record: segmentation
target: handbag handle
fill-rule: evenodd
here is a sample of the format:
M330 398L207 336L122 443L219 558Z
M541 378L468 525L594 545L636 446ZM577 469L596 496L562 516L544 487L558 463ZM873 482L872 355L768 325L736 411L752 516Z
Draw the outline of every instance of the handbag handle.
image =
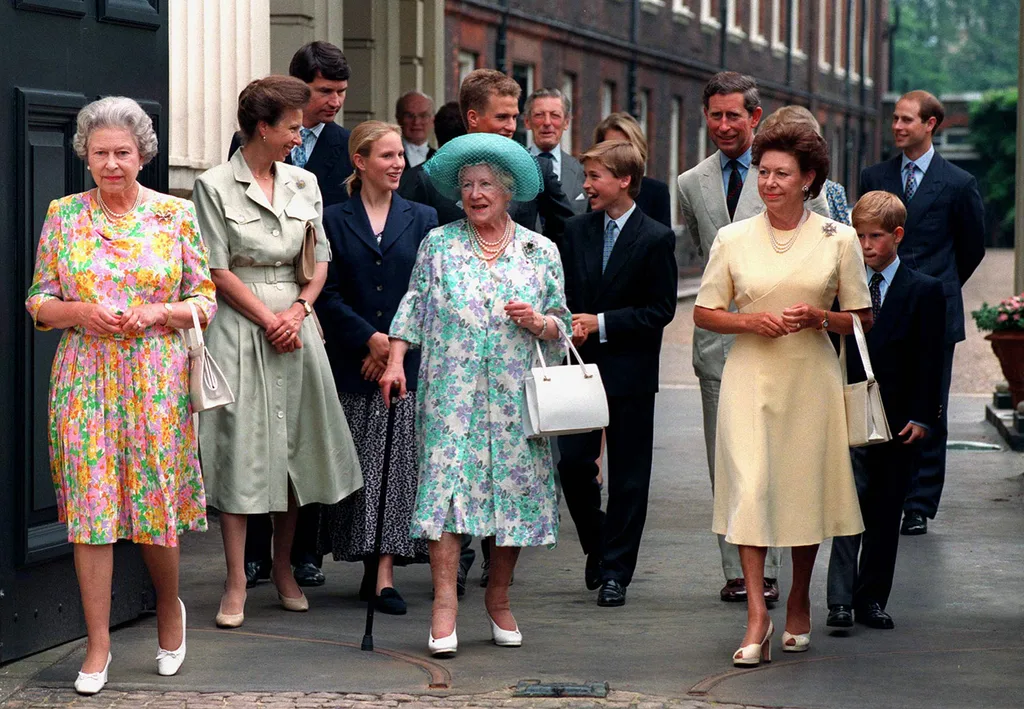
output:
M860 319L854 312L850 312L853 323L853 334L857 345L867 382L874 382L875 379L867 346L866 339ZM842 375L842 380L844 385L848 384L848 377L846 351L846 336L842 336L839 355Z
M572 364L572 356L574 354L584 378L588 379L594 376L589 373L578 351L564 330L561 322L555 319L556 325L559 335L565 346L566 358L568 364ZM535 338L535 347L543 370L548 369L545 361L539 338ZM548 377L544 375L544 381L549 381Z
M183 329L182 334L188 350L202 349L204 346L204 339L196 307L190 298L186 301L190 310L193 323L193 328L189 329Z

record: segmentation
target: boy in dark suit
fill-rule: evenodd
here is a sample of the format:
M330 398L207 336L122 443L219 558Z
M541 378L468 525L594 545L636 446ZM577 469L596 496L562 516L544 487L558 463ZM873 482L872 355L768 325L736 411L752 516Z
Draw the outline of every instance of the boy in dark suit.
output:
M567 305L573 314L573 332L584 361L598 365L608 398L610 420L606 432L609 499L607 513L602 512L596 460L600 457L602 431L558 437L561 459L558 465L563 493L587 557L585 583L591 591L599 587L598 606L622 606L634 571L646 515L652 463L655 395L658 389L659 362L663 328L673 319L676 305L677 269L674 255L675 237L671 229L644 214L635 204L645 167L640 151L630 142L610 141L595 145L581 157L585 173L584 189L593 211L568 220L560 248L565 272Z
M854 473L865 529L863 535L834 538L828 572L828 627L849 628L855 621L875 629L893 629L894 621L885 610L893 582L903 502L919 463L922 443L939 421L946 304L941 281L918 272L901 263L897 255L907 211L899 197L886 191L872 191L864 195L854 207L851 220L858 234L865 259L875 323L866 336L871 363L880 389L893 440L884 444L852 450ZM850 382L864 379L864 370L853 335L847 340L847 362Z

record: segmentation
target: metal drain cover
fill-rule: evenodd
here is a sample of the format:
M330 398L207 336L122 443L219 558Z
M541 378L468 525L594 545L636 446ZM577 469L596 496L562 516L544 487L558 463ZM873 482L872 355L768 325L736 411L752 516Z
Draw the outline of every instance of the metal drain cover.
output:
M513 694L514 697L538 698L542 697L567 698L606 698L609 691L609 684L605 682L573 683L565 682L542 682L538 680L522 680L517 684Z

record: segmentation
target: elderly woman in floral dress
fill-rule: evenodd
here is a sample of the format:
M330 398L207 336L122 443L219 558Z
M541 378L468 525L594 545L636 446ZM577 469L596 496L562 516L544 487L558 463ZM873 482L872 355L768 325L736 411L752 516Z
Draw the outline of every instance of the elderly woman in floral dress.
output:
M456 653L457 575L462 533L493 538L490 581L484 598L495 644L518 647L523 640L509 606L509 585L521 546L553 545L557 538L558 516L549 441L526 439L522 423L522 384L533 362L536 340L544 340L548 358L557 360L559 333L572 327L565 303L563 271L556 247L546 238L514 223L506 212L510 200L532 200L541 189L541 174L534 159L516 142L494 134L471 134L447 142L423 168L436 188L451 200L460 200L468 217L431 231L420 246L408 290L390 327L391 347L387 367L379 382L387 402L394 387L402 397L406 394L403 361L409 347L421 348L417 412L420 481L411 529L413 536L430 540L430 557L435 595L428 649L434 656Z

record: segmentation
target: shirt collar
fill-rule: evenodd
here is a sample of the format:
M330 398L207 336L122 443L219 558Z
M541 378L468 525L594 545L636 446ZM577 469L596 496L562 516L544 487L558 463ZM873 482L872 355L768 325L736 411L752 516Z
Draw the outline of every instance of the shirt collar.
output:
M746 150L741 156L735 158L744 170L749 170L751 163L752 147ZM729 158L725 153L720 151L719 153L721 169L724 171L732 158Z
M554 162L560 165L562 156L561 147L557 145L547 152L552 155ZM539 155L542 151L534 144L529 149L530 153L535 157Z
M425 156L429 152L430 146L428 142L425 142L421 145L414 144L408 141L403 138L404 147L407 153L412 153Z
M609 222L613 221L617 224L619 233L620 235L626 223L636 208L635 200L629 209L618 218L613 220L605 211L604 218L604 228L607 229Z
M935 149L933 145L929 147L928 151L918 158L913 161L917 169L919 169L922 173L926 173L935 154ZM907 166L911 161L904 152L902 156L901 172L904 172Z
M869 266L866 267L867 276L869 283L873 274L876 273L881 273L887 286L891 285L894 276L900 264L900 260L897 254L892 262L884 269L880 272L877 272Z
M315 137L319 138L325 126L326 125L322 122L312 127L307 129L313 133Z

